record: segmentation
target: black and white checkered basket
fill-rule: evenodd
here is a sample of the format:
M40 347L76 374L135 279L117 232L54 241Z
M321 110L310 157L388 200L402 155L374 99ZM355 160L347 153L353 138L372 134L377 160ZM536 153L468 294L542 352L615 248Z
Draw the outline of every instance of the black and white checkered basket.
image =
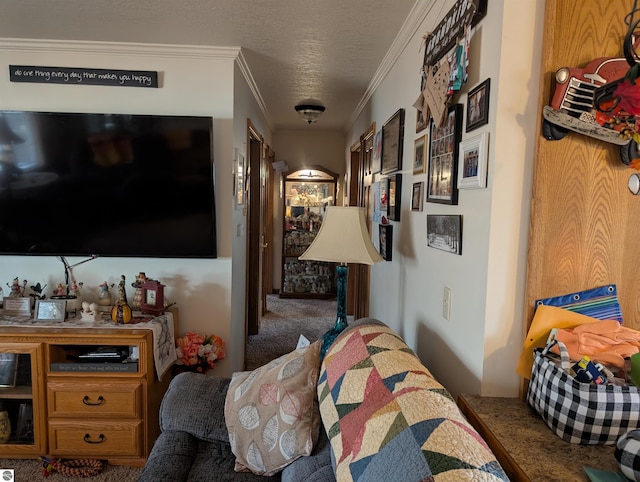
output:
M640 427L640 390L634 386L599 385L579 382L569 373L571 363L565 345L555 340L543 349L537 347L534 351L534 361L527 396L527 402L543 419L549 428L564 440L571 443L595 445L599 444L610 445L615 444L619 437L629 431ZM560 359L548 350L557 342L561 355Z

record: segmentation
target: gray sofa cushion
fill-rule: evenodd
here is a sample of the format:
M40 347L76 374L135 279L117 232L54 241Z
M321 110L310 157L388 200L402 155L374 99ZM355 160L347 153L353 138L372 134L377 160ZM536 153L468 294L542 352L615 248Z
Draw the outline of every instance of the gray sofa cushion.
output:
M210 377L199 373L185 372L176 376L171 382L163 398L160 409L160 426L162 431L183 431L205 441L212 441L229 442L228 433L225 422L224 413L225 398L230 381L230 378Z

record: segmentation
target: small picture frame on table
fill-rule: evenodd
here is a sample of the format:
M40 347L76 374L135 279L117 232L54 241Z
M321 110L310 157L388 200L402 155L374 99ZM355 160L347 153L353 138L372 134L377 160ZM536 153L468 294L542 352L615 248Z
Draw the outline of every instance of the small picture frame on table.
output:
M468 139L464 140L461 144L459 156L458 177L458 189L472 189L485 188L487 179L487 169L488 131Z
M14 387L16 383L18 360L18 353L0 353L0 387Z
M3 297L3 313L7 315L12 315L16 316L23 315L30 316L31 312L31 298L23 297Z
M429 140L429 160L426 191L428 202L457 205L458 201L457 173L459 143L461 137L462 117L462 104L454 104L448 108L444 121L438 126L432 118Z
M422 202L423 196L424 182L419 182L413 183L412 190L412 196L411 211L418 212L423 211Z
M379 224L379 250L381 255L384 260L388 261L392 261L393 232L393 226L389 224Z
M490 78L489 78L470 91L467 97L467 109L466 132L469 132L479 127L488 123L489 113Z
M53 299L49 300L36 300L36 303L34 311L34 317L35 321L48 321L57 322L65 320L66 308L66 300L62 299Z

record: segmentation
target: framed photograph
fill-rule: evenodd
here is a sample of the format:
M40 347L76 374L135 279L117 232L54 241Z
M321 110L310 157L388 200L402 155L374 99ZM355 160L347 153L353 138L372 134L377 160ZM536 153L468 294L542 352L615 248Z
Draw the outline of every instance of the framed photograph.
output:
M426 135L419 138L414 141L414 149L413 170L413 174L421 174L425 172L426 148Z
M416 133L420 133L422 131L429 125L429 119L425 117L423 111L417 110L416 125Z
M448 252L460 255L462 254L462 215L427 215L427 242L428 246Z
M3 297L3 310L4 314L11 315L31 315L31 298L27 297Z
M490 77L482 83L470 91L467 98L467 111L466 132L469 132L479 127L488 123L489 109L490 81Z
M66 308L66 300L62 299L53 299L49 300L36 300L36 303L34 313L34 319L37 321L64 321Z
M483 133L463 141L460 146L458 173L458 188L463 189L486 188L487 170L488 132Z
M424 186L424 182L414 182L412 188L412 195L411 210L418 212L423 210L422 205L423 192Z
M380 253L384 260L388 261L392 261L392 250L393 230L393 226L388 224L379 224L379 249Z
M18 362L18 353L0 353L0 387L14 387L16 382Z
M239 148L235 150L234 171L234 189L235 205L240 206L244 205L245 176L245 172L246 168L244 155L240 152Z
M387 183L388 203L387 211L389 220L400 221L401 207L402 176L402 174L393 174L386 179Z
M430 202L456 205L458 201L457 176L458 153L462 124L462 104L456 104L449 107L443 123L438 126L432 118L429 137L429 152L426 201Z
M382 145L381 168L380 173L387 174L402 169L402 162L404 127L404 109L402 108L396 111L386 123L382 126Z
M374 142L372 155L371 168L371 172L374 174L380 172L381 168L382 141L382 131L380 130L374 134Z

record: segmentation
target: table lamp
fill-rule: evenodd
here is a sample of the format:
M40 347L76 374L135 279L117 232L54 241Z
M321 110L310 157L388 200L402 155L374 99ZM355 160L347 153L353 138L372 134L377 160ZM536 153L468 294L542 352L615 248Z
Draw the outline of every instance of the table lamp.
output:
M370 235L367 229L365 218L365 209L361 207L348 207L328 206L318 233L309 247L298 259L303 260L311 260L340 263L336 266L337 278L337 318L334 326L322 336L321 358L322 358L337 336L347 327L346 302L348 263L355 263L371 265L383 259L371 241Z

